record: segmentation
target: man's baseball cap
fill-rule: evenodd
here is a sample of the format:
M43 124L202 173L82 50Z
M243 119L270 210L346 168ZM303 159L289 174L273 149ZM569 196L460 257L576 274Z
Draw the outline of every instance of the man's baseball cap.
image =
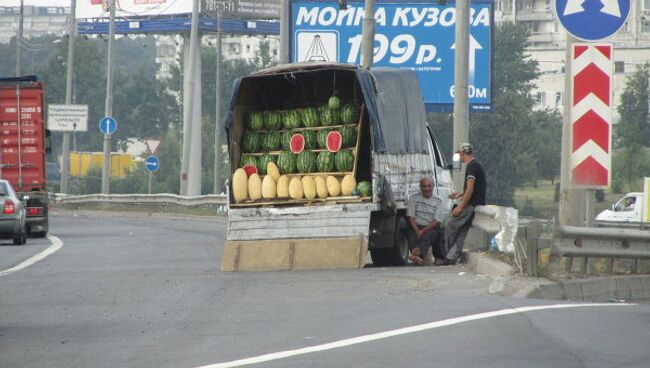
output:
M457 152L460 153L460 152L472 154L473 152L473 147L470 143L466 142L462 142L464 143L461 143Z

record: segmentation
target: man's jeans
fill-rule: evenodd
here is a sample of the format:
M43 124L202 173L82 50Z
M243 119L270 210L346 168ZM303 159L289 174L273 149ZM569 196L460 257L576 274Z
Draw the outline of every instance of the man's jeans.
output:
M459 259L462 252L466 236L471 226L474 215L474 207L468 204L457 217L450 217L445 228L445 241L447 249L446 258L452 261L456 261Z
M407 239L411 250L416 247L420 249L420 257L424 258L428 252L428 248L432 246L432 254L437 259L441 259L445 258L445 247L443 241L444 241L442 231L435 229L427 231L418 240L414 230L409 226L407 229Z

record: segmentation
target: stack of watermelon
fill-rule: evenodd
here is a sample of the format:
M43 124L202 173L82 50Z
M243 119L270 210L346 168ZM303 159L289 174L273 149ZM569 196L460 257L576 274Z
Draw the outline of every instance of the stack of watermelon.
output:
M339 97L331 96L326 102L318 107L312 106L299 109L252 111L248 116L246 130L243 135L240 167L247 166L247 171L265 175L267 164L272 161L277 164L279 171L283 174L310 173L319 172L327 173L334 172L350 172L354 165L354 149L357 139L357 128L350 126L359 123L360 107L353 103L343 103Z

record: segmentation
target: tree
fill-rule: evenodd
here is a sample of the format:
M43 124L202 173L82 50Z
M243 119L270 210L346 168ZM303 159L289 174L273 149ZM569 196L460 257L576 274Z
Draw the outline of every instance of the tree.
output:
M650 65L646 63L627 79L623 93L621 95L621 102L617 109L620 116L620 122L618 125L618 138L617 142L620 147L633 148L637 148L648 145L650 129L648 123L648 106L650 99Z

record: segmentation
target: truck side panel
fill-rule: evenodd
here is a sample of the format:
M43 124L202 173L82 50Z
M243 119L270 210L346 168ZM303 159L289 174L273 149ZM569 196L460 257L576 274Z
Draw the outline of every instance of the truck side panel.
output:
M0 177L9 180L18 192L40 191L45 189L46 182L45 175L45 161L43 97L43 84L38 82L26 82L22 83L0 83Z
M286 239L309 238L334 238L363 235L368 236L371 211L377 208L376 204L368 203L360 203L358 204L343 204L316 206L310 206L275 208L230 208L229 213L229 223L227 239L233 240Z

